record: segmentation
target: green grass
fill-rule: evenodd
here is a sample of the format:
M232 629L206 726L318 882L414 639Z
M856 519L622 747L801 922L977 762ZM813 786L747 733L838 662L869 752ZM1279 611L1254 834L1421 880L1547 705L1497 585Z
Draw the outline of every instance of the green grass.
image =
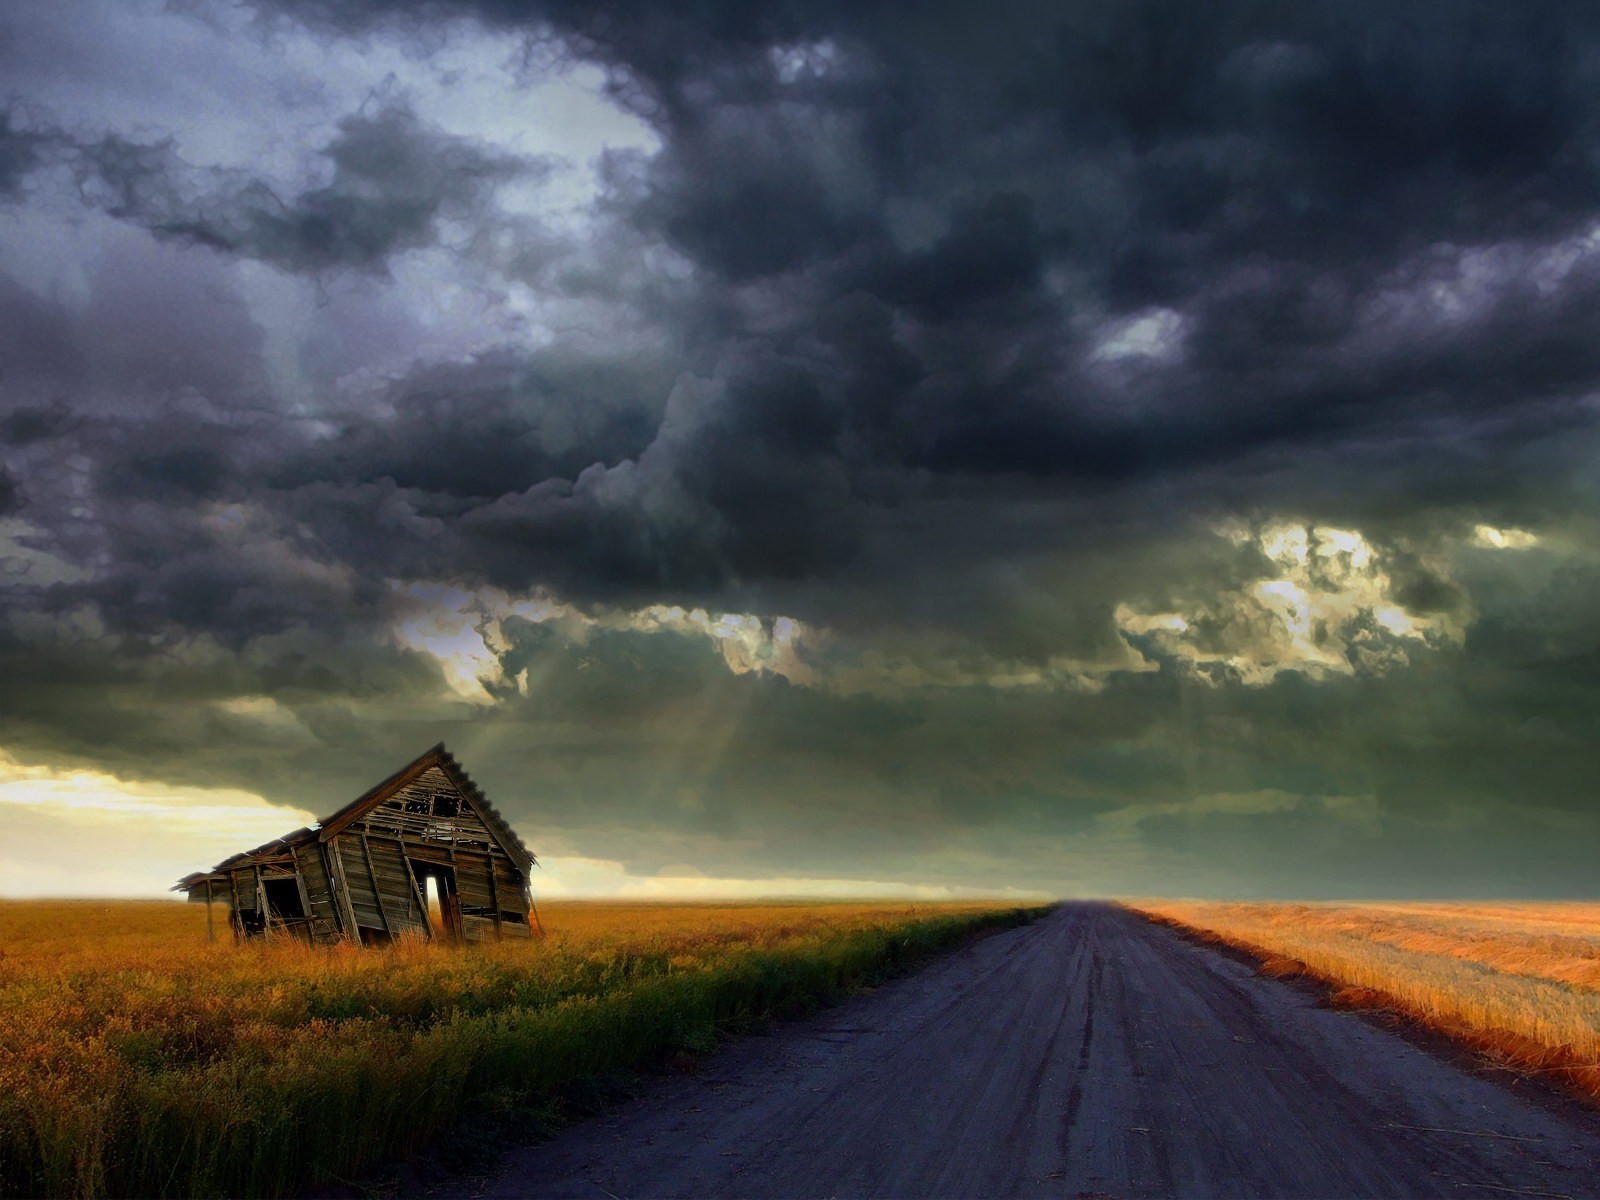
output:
M466 1119L533 1112L587 1080L658 1065L669 1055L709 1050L719 1035L757 1020L797 1014L922 963L982 928L1021 924L1041 911L990 907L886 913L840 908L838 919L816 919L818 909L775 908L783 921L681 936L540 943L464 951L421 946L380 953L200 948L204 966L171 989L159 975L117 979L130 1020L95 990L110 986L95 974L16 972L0 995L0 1016L57 1010L64 1025L93 1030L85 1047L38 1037L33 1048L0 1043L0 1191L9 1196L281 1196L354 1176L436 1144ZM261 995L240 996L241 981L254 983ZM686 929L702 910L684 907Z

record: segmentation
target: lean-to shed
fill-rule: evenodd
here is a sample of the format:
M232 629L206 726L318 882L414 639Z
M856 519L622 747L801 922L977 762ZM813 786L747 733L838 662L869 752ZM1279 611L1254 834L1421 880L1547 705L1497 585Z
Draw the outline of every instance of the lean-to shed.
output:
M530 936L538 926L528 881L535 858L441 743L321 822L225 860L210 871L188 875L174 887L192 899L225 905L236 939L281 932L316 944L346 939L377 945L407 934L471 942ZM437 901L438 918L429 920L429 896Z

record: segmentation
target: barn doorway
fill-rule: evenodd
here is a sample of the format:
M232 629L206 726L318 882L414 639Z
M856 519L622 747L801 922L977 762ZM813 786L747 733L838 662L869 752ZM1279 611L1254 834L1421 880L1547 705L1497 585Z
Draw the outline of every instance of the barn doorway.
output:
M310 926L299 881L293 877L277 876L261 880L261 887L266 903L266 912L258 915L259 929L246 931L265 933L269 931L286 932L303 940L310 940Z
M425 918L433 935L451 941L461 941L463 937L461 908L454 869L448 865L417 859L408 859L425 904Z
M271 917L276 921L297 920L304 919L306 915L301 898L298 882L292 878L273 878L262 881Z

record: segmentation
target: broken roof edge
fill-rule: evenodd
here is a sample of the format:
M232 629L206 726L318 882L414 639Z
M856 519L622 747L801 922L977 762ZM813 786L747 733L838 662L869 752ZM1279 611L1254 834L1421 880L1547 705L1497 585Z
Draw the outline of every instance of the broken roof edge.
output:
M440 742L318 823L316 835L318 841L326 842L344 828L389 798L402 787L419 777L431 767L450 757L444 743Z
M443 742L439 742L421 755L326 818L249 850L229 856L208 870L187 875L169 890L186 891L205 880L265 854L291 851L294 846L313 840L324 842L389 798L407 784L434 766L439 766L472 806L500 847L526 875L538 861L519 836L450 753Z
M317 833L318 841L326 841L388 799L395 793L433 767L437 765L473 808L501 848L525 873L537 862L536 858L445 746L442 741L341 809L323 820Z
M440 766L455 785L467 798L491 833L526 876L531 867L538 864L535 856L483 792L441 742L436 748L440 757Z

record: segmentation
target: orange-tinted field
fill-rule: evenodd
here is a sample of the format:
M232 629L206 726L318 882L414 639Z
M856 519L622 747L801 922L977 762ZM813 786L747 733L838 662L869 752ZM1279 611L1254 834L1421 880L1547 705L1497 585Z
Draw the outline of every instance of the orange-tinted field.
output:
M381 950L313 948L297 942L233 946L221 922L217 944L208 944L203 906L168 902L13 902L0 902L0 1195L281 1194L351 1173L435 1139L472 1114L541 1102L576 1080L649 1062L667 1052L707 1048L719 1030L755 1016L790 1011L934 953L976 927L1024 919L1015 909L991 904L542 904L547 939L464 948L418 942Z
M1420 903L1305 904L1138 901L1129 907L1257 955L1270 974L1308 973L1335 986L1334 1000L1351 1006L1390 1008L1446 1033L1515 1071L1542 1074L1568 1083L1600 1102L1600 903Z

